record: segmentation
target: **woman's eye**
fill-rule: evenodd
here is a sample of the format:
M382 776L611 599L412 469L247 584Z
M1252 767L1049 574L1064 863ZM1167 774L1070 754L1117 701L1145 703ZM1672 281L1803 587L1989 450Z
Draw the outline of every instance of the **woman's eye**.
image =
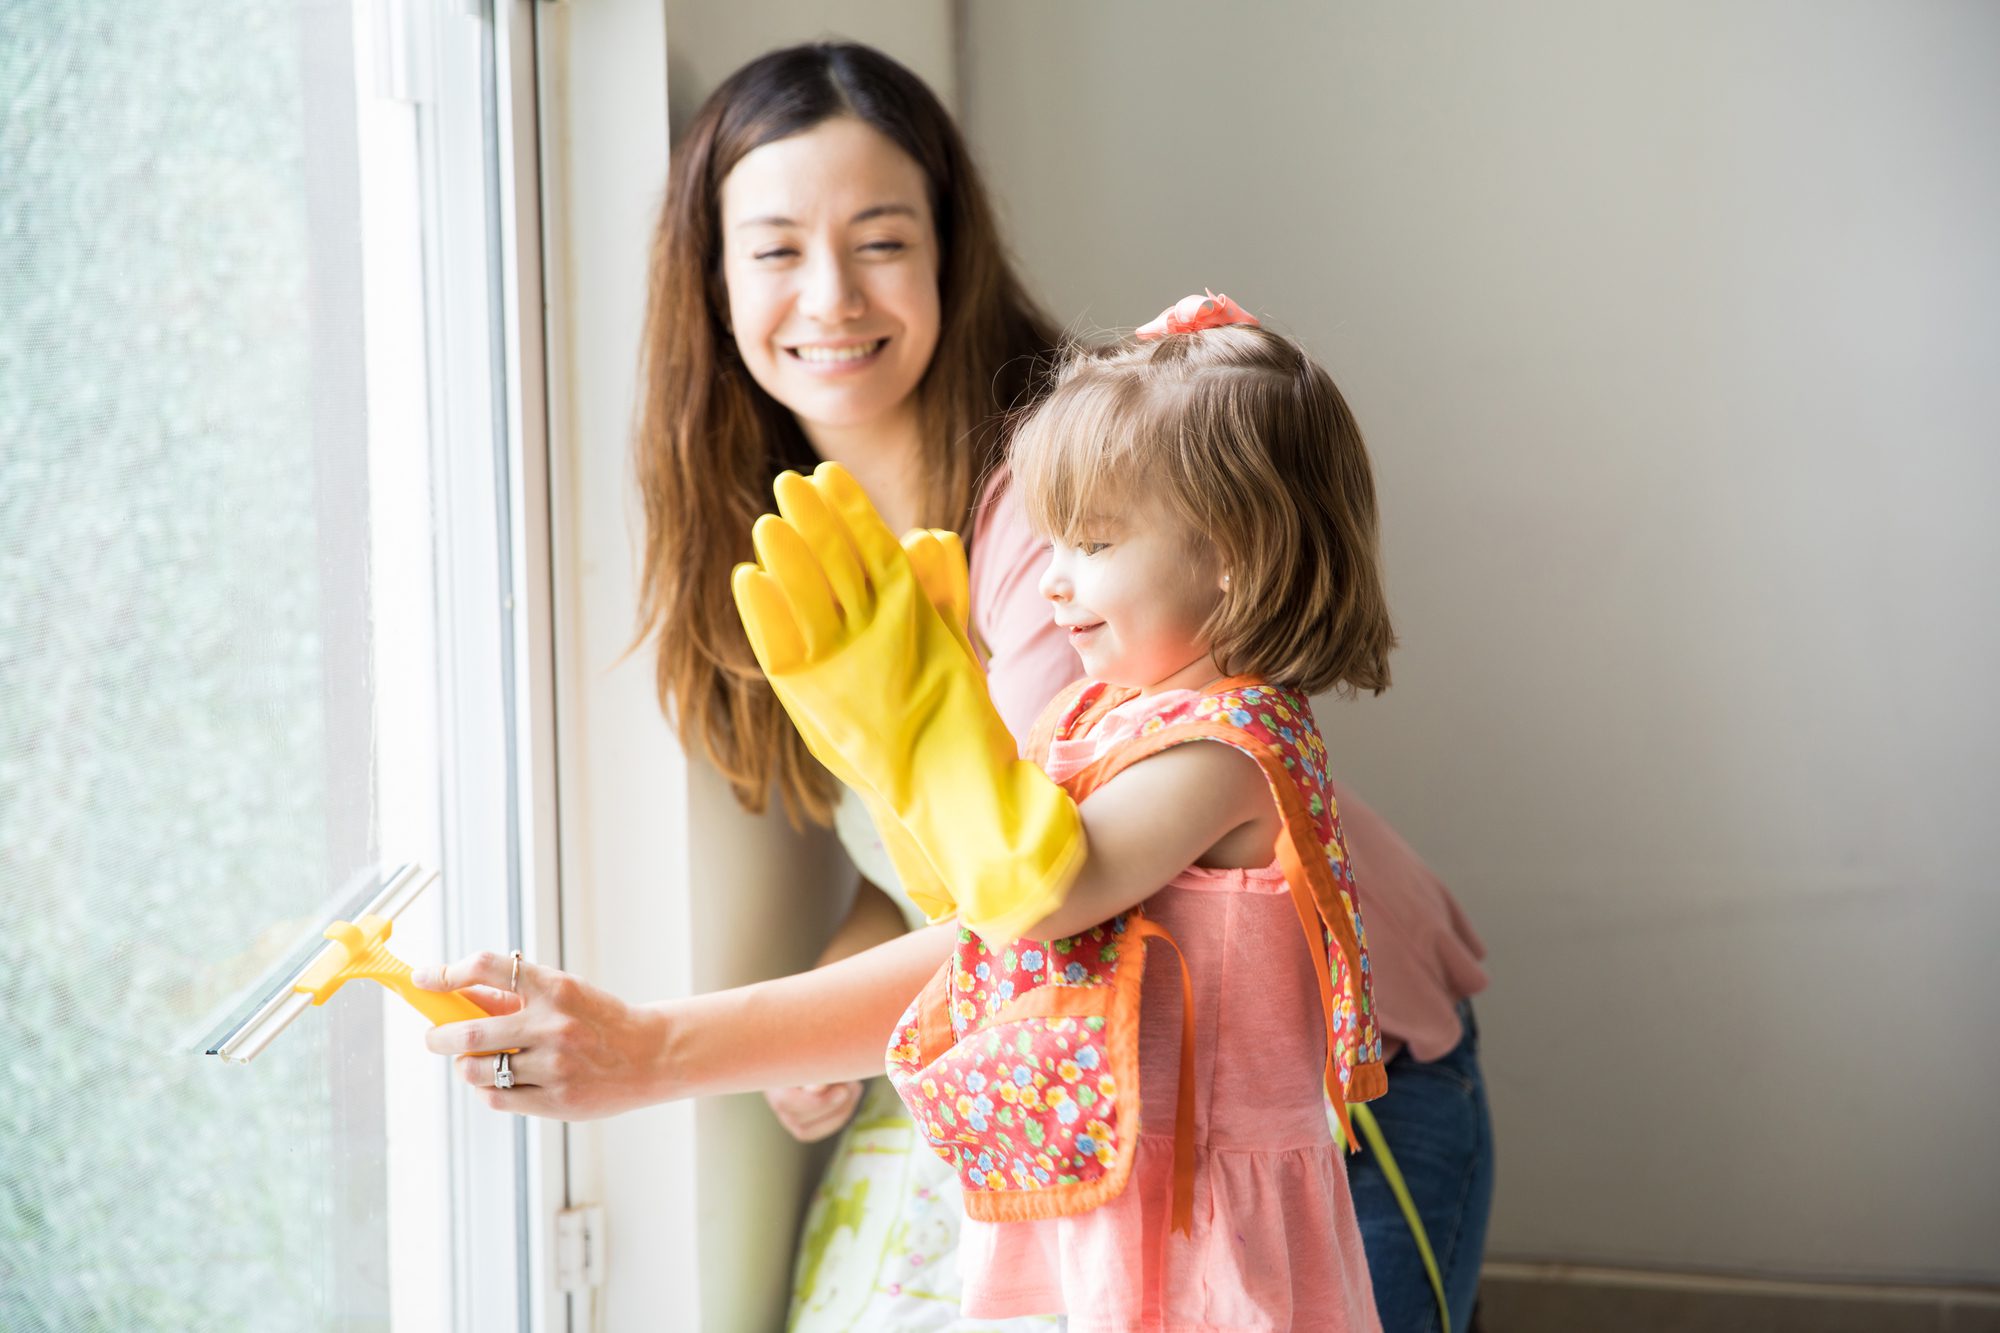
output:
M865 251L881 254L898 253L906 249L905 243L899 240L890 239L870 242L860 247Z
M787 247L777 247L753 253L753 259L760 261L793 257L797 254L797 250Z
M1078 543L1078 549L1087 556L1096 554L1108 546L1107 542L1086 540Z

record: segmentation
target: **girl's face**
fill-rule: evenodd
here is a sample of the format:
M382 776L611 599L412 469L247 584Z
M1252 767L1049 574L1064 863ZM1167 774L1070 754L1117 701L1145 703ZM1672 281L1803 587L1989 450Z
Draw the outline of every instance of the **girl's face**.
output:
M814 433L871 426L914 407L914 392L931 360L940 333L939 256L925 178L917 163L879 132L856 118L843 116L753 150L737 161L721 188L722 264L735 343L754 380Z
M1203 685L1217 674L1199 630L1221 600L1224 574L1212 542L1190 530L1151 497L1139 496L1090 522L1074 545L1055 541L1039 589L1052 603L1054 621L1065 628L1089 678L1154 691Z

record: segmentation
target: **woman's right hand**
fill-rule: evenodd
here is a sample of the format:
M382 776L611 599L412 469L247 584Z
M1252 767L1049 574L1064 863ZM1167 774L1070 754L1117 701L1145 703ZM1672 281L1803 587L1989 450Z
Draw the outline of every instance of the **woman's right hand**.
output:
M858 1081L841 1083L820 1084L765 1090L764 1095L780 1124L798 1141L806 1143L819 1141L839 1131L852 1116L862 1097L864 1085Z
M479 1090L493 1109L573 1121L595 1119L656 1102L674 1094L664 1074L670 1023L660 1008L630 1005L607 991L557 969L522 960L517 970L510 954L480 953L443 967L418 969L412 980L429 990L468 989L490 1018L436 1026L426 1036L433 1052L457 1056L459 1077ZM513 1088L495 1088L496 1057L470 1053L512 1050Z
M829 1117L845 1096L858 1102L859 1093L839 1090L846 1081L879 1073L897 1017L952 951L956 925L942 924L915 931L810 972L667 1001L635 1006L572 974L523 960L516 979L509 955L485 953L416 973L415 982L429 990L469 989L489 1016L428 1029L425 1042L433 1052L459 1057L458 1073L493 1109L579 1122L679 1098L826 1084L836 1089L818 1097ZM512 1089L495 1088L499 1051L511 1051Z

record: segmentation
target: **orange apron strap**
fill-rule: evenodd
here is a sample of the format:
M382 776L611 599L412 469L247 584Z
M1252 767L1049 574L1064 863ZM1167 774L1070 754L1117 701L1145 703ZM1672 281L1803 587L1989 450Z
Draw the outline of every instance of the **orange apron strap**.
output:
M1296 842L1301 830L1313 827L1300 791L1279 760L1260 745L1243 746L1244 734L1229 724L1212 721L1177 724L1114 750L1063 783L1079 803L1122 770L1167 748L1201 739L1219 740L1249 755L1259 764L1282 818L1276 849L1306 938L1320 992L1328 1046L1322 1079L1350 1145L1356 1144L1347 1117L1348 1090L1341 1085L1338 1075L1339 1040L1334 1028L1336 1002L1323 927L1331 931L1349 966L1348 986L1358 986L1359 949L1326 871L1316 878Z
M916 1019L918 1042L917 1068L922 1069L930 1065L955 1043L957 1037L950 1017L949 994L950 979L958 963L955 952L943 964L926 984L918 997Z
M1085 679L1073 682L1060 691L1038 716L1021 750L1022 757L1044 768L1053 742L1059 738L1066 739L1078 730L1085 730L1106 712L1137 694L1136 689L1103 685ZM1094 687L1100 691L1087 707L1079 708L1080 700Z
M1141 918L1131 924L1132 933L1141 938L1155 938L1173 947L1179 967L1183 1008L1181 1058L1177 1092L1174 1163L1173 1202L1171 1229L1185 1235L1191 1235L1195 1168L1194 1154L1195 1138L1196 1014L1190 976L1184 954L1169 932L1149 919Z
M1320 910L1298 850L1291 822L1287 821L1282 825L1276 849L1306 941L1318 984L1326 1037L1326 1055L1321 1078L1327 1095L1337 1114L1343 1133L1343 1143L1353 1146L1355 1141L1348 1119L1347 1101L1338 1077L1338 1042L1335 1028L1336 1006Z
M1039 714L1021 751L1021 756L1039 765L1044 762L1056 731L1083 692L1092 682L1083 678L1064 687Z

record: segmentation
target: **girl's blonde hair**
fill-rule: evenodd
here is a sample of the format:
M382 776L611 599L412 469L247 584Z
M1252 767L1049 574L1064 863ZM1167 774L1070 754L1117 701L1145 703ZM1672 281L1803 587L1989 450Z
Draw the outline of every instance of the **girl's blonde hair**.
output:
M1359 428L1333 380L1293 340L1259 327L1237 325L1070 352L1047 396L1019 421L1009 447L1013 479L1032 525L1058 540L1077 541L1094 513L1118 508L1114 497L1141 486L1162 500L1188 531L1212 541L1230 578L1202 634L1224 672L1255 675L1304 692L1380 693L1391 683L1387 657L1396 642L1381 581L1377 507L1371 468Z

